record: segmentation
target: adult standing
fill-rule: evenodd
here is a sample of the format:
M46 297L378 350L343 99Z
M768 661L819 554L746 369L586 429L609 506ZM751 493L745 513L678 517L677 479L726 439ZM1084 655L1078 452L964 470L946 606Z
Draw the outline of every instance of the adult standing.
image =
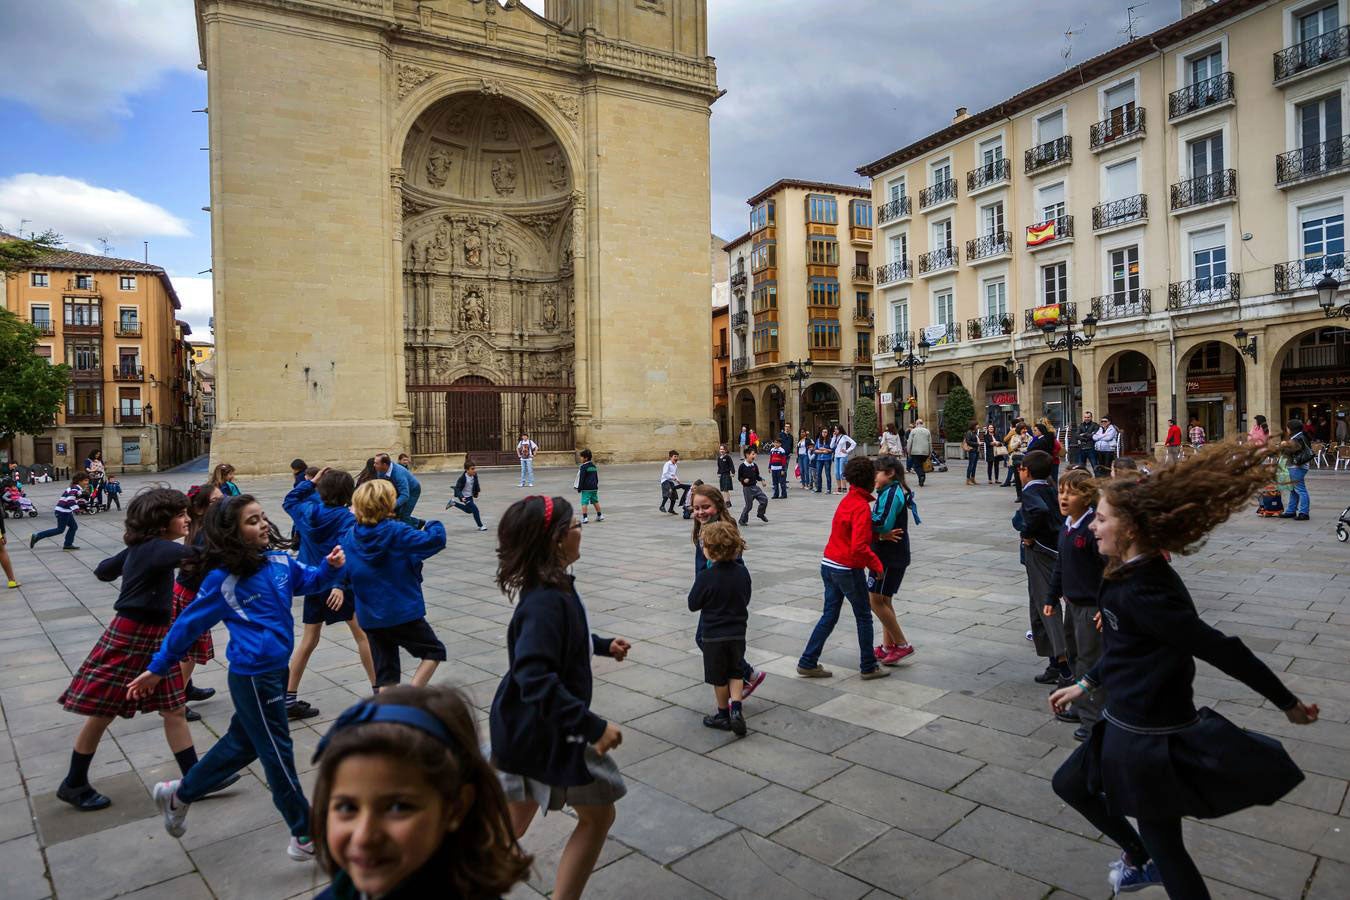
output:
M526 433L522 433L516 449L520 463L521 487L533 486L534 470L534 459L539 447Z
M1015 489L1016 499L1020 501L1022 488L1021 481L1017 477L1017 473L1030 442L1027 426L1023 421L1018 419L1004 441L1008 451L1007 471L1003 486L1013 485Z
M1189 441L1195 450L1200 450L1207 441L1207 436L1205 430L1199 421L1197 417L1191 417L1189 429Z
M909 434L908 449L908 463L910 470L916 474L919 487L924 486L926 479L926 466L932 451L932 440L931 433L925 425L922 418L916 420Z
M899 458L903 456L903 446L899 437L892 429L889 423L885 426L879 441L878 456L884 456L889 455Z
M834 450L834 444L828 429L822 428L815 443L814 454L815 470L814 474L815 484L815 492L820 493L823 487L826 494L833 493L832 469Z
M777 438L780 442L783 448L790 454L792 453L793 441L790 423L784 423L778 433Z
M393 461L388 453L380 453L374 457L374 466L376 477L388 479L392 482L397 494L395 512L397 519L418 528L421 521L414 518L412 514L420 496L420 482L404 467Z
M749 431L747 426L743 425L739 432L738 441L738 450L742 456L749 443Z
M1111 466L1117 454L1119 446L1119 432L1108 416L1103 416L1098 430L1094 436L1094 448L1097 459L1097 465L1109 475Z
M1165 458L1167 462L1175 462L1180 459L1182 443L1182 432L1175 418L1171 418L1164 442Z
M1270 434L1268 425L1268 421L1264 415L1256 415L1252 426L1248 433L1248 442L1255 444L1264 444L1268 443Z
M856 442L846 433L840 425L835 425L834 430L834 449L835 483L840 486L841 492L844 481L844 469L850 455L857 446Z
M988 423L979 436L980 440L981 454L986 463L987 481L989 485L997 484L999 477L999 466L1006 454L1006 449L998 437L993 423Z
M1035 424L1035 432L1026 452L1041 451L1050 456L1052 461L1051 474L1051 483L1057 482L1058 474L1058 454L1055 449L1057 444L1053 429L1042 421Z
M1309 466L1315 456L1309 439L1304 429L1304 423L1297 419L1291 419L1288 424L1289 439L1280 446L1287 461L1291 495L1289 504L1281 517L1305 521L1310 517L1310 497L1305 481Z
M101 449L95 449L88 458L84 460L84 468L90 477L90 493L96 508L106 509L110 506L104 488L106 477L106 470Z
M812 481L812 471L814 467L813 453L815 448L815 443L807 429L801 428L796 446L797 462L802 489L810 489Z
M966 485L975 485L975 477L980 455L980 440L977 423L972 420L968 426L962 440L962 449L966 456L967 465L966 478Z
M1075 433L1078 447L1078 453L1074 460L1077 464L1084 465L1090 473L1095 471L1096 463L1094 444L1094 436L1098 428L1091 411L1085 411Z
M1350 439L1350 426L1347 425L1347 417L1345 411L1337 412L1335 426L1335 439L1338 444L1346 444Z

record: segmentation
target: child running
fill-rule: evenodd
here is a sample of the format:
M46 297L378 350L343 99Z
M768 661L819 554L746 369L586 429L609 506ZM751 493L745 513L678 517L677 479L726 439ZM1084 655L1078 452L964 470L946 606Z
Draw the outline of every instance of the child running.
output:
M298 561L308 566L319 566L330 551L357 523L349 507L355 488L354 480L348 472L325 467L304 475L283 500L283 509L291 516L299 541ZM291 659L285 699L287 716L294 721L320 715L318 708L298 699L298 689L309 660L318 645L323 627L341 622L346 623L355 642L360 661L373 688L377 683L367 635L355 618L355 604L352 589L336 585L331 590L305 595L302 614L303 632Z
M84 493L89 484L89 475L82 470L74 472L70 484L58 499L54 509L57 524L54 528L35 533L30 536L30 550L35 548L38 542L46 538L65 534L62 550L73 551L81 549L73 542L79 525L76 520L76 513L86 508L87 500Z
M169 629L174 571L191 551L179 542L188 531L187 497L179 491L158 487L139 494L128 506L123 552L102 561L94 571L100 581L122 580L113 618L59 700L66 710L88 717L74 743L69 769L57 792L57 797L81 811L95 811L111 805L111 800L97 791L88 781L88 771L103 734L117 716L131 718L138 712L160 712L167 742L183 775L198 763L193 740L184 715L185 703L182 674L176 666L155 689L138 694L128 691L128 682L146 667ZM202 785L204 789L216 788L228 775L224 774Z
M281 552L268 552L269 526L261 506L249 495L240 495L219 501L207 516L204 551L188 564L195 571L207 571L196 598L170 629L148 666L127 688L132 699L155 695L163 682L175 683L181 678L177 663L197 638L215 623L223 620L229 632L227 684L236 709L227 731L203 758L180 779L157 783L152 793L170 836L182 836L189 805L204 797L210 788L259 759L274 803L291 830L287 855L296 862L314 859L308 806L294 761L293 749L284 702L289 660L294 642L293 596L316 593L338 582L345 559L341 546L335 546L318 567L307 566Z
M1281 710L1292 724L1308 724L1318 719L1318 706L1301 702L1239 638L1225 635L1200 620L1187 588L1159 551L1190 553L1208 534L1246 504L1273 474L1267 446L1225 442L1209 445L1205 452L1170 465L1141 480L1117 479L1103 485L1091 528L1108 563L1099 600L1103 624L1104 656L1076 683L1050 695L1052 709L1060 711L1100 686L1106 690L1107 704L1089 739L1063 763L1052 781L1056 794L1123 849L1122 858L1111 866L1109 881L1118 893L1161 882L1170 897L1203 900L1211 895L1183 843L1182 817L1213 818L1277 801L1303 780L1303 775L1278 741L1238 727L1211 709L1194 707L1195 657L1239 680ZM1125 817L1137 818L1137 830Z
M214 643L209 630L202 634L184 656L179 665L185 684L185 697L188 702L202 702L216 695L215 688L197 688L191 680L196 666L214 659ZM204 544L203 524L205 516L212 505L223 497L218 488L209 484L190 488L187 494L189 524L185 544L198 552ZM170 626L195 597L204 573L187 573L181 567L174 582ZM189 722L201 720L201 715L189 706L185 715Z
M872 549L883 564L880 578L869 578L869 600L872 611L882 623L883 642L873 650L877 661L886 666L895 666L915 652L906 638L893 608L893 597L899 588L911 558L908 518L909 509L915 510L915 523L919 522L914 496L909 489L904 474L904 465L895 456L883 455L875 461L876 499L872 515L873 534Z
M343 712L320 742L316 756L319 765L312 813L319 863L333 881L319 896L320 900L360 900L364 898L498 898L526 879L532 860L517 844L498 777L479 749L472 709L459 693L447 688L418 688L394 687Z
M690 491L691 517L694 522L691 538L695 548L694 559L695 578L706 568L711 565L706 556L702 541L702 529L711 523L720 522L734 527L737 521L732 517L720 491L714 489L709 485L701 485ZM743 700L747 699L765 680L766 674L763 670L755 671L742 655L739 672L743 685ZM702 653L703 647L703 617L700 616L695 635L695 642ZM709 717L705 717L704 724L710 726Z
M738 467L738 479L742 485L743 499L743 509L738 523L742 526L747 525L752 507L757 503L759 508L756 517L767 524L766 510L769 498L758 485L764 480L756 464L757 451L752 447L745 451L743 463Z
M1059 611L1063 600L1066 631L1072 631L1075 649L1074 676L1080 679L1100 660L1102 649L1101 639L1096 624L1099 618L1098 598L1105 562L1098 551L1097 541L1091 530L1098 494L1097 484L1086 470L1074 469L1062 475L1058 487L1059 509L1064 518L1058 541L1058 552L1045 602L1052 615ZM1102 690L1087 693L1068 710L1056 712L1057 719L1077 725L1073 738L1080 741L1088 739L1106 698Z
M457 480L454 488L452 500L446 503L446 509L455 508L472 515L478 531L482 532L488 530L482 521L481 515L476 503L476 499L480 493L479 479L476 473L476 466L472 461L466 460L464 464L464 470Z
M709 563L696 577L688 597L689 611L699 612L705 682L714 688L717 712L703 721L707 727L731 731L739 737L745 735L747 730L742 708L744 682L741 677L752 579L740 558L746 545L735 526L724 522L712 522L702 529L701 543Z
M387 479L370 481L356 489L353 499L355 525L340 541L347 558L346 577L356 596L356 618L366 631L373 659L376 691L398 684L401 679L400 646L421 661L411 682L416 686L426 685L440 662L447 658L446 649L425 619L426 609L422 589L422 562L446 547L445 525L432 519L419 529L398 518L396 508L397 492Z
M555 880L553 900L577 900L582 894L615 817L614 803L627 793L624 781L609 752L623 740L618 726L595 715L589 708L592 695L591 653L623 661L632 647L623 638L604 638L591 632L587 614L567 569L580 557L582 531L569 503L561 497L531 496L510 505L498 527L498 587L517 604L507 634L508 669L495 695L490 716L492 760L501 774L516 837L523 837L540 806L549 811L572 805L578 822L562 853Z
M587 513L588 506L594 506L597 522L604 522L604 517L598 499L598 469L593 460L592 452L588 449L582 449L579 454L581 461L578 471L577 480L577 488L580 494L579 503L582 515L581 520L582 524L588 524L589 520Z

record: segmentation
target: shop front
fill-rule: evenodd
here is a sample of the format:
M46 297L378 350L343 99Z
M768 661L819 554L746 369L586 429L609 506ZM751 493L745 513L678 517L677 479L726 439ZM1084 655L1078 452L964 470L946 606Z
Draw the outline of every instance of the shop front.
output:
M1290 351L1279 374L1281 426L1293 417L1312 424L1317 439L1329 443L1340 443L1350 437L1350 330L1342 328L1323 328L1304 336Z
M1014 421L1020 414L1018 393L1014 390L991 391L987 396L987 401L985 409L985 417L982 424L994 424L996 433L1001 437L1010 430Z
M1235 431L1237 427L1237 407L1236 378L1234 375L1190 376L1185 380L1187 422L1177 423L1183 427L1183 433L1188 435L1189 421L1195 419L1204 428L1207 441L1211 442L1219 440Z
M1120 434L1120 455L1149 456L1157 440L1156 429L1157 404L1156 399L1156 382L1144 381L1108 383L1106 387L1108 415Z

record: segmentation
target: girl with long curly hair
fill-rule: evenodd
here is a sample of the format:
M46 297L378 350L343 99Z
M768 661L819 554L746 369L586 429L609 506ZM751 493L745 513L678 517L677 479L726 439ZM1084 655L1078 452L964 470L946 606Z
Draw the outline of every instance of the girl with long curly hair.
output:
M1055 792L1124 850L1107 877L1117 893L1161 882L1171 898L1209 898L1205 883L1183 844L1182 817L1219 818L1256 804L1271 805L1304 780L1301 772L1278 741L1242 729L1214 711L1193 705L1194 658L1202 659L1256 691L1298 725L1317 721L1318 706L1301 702L1238 637L1227 636L1202 621L1185 586L1162 554L1194 552L1212 530L1248 504L1254 493L1272 478L1267 446L1224 442L1140 479L1117 478L1103 483L1091 529L1108 564L1099 600L1105 654L1079 681L1050 695L1050 706L1058 713L1093 690L1103 687L1108 703L1089 738L1061 767L1052 780ZM1125 817L1137 818L1138 831Z
M730 505L719 489L707 484L699 484L692 488L689 497L691 516L693 523L691 539L694 545L694 577L709 565L701 541L701 531L704 526L713 522L722 522L736 527L736 519L730 514ZM741 672L743 683L743 700L748 698L766 678L766 673L762 670L756 672L746 659L742 659ZM695 635L695 641L701 652L703 647L702 634L703 620L701 614Z

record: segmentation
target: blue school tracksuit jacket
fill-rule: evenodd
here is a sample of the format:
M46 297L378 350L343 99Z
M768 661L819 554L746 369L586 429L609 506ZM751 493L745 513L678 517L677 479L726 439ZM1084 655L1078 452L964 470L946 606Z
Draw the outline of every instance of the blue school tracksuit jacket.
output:
M195 599L178 617L148 667L151 672L162 677L183 657L197 638L216 623L223 621L230 635L227 656L231 672L245 676L261 675L287 668L294 643L293 597L327 590L340 580L343 571L328 565L308 566L281 552L266 553L264 564L257 572L242 578L218 568L209 572L203 581Z
M308 565L319 565L352 527L356 524L355 517L348 507L327 506L319 499L315 484L307 480L296 485L283 500L283 508L292 518L300 537L299 560Z
M363 629L391 627L425 617L425 604L422 592L422 561L445 548L447 539L444 524L431 520L422 531L396 519L387 519L375 525L356 524L340 541L346 556L345 577L355 592L357 620Z

